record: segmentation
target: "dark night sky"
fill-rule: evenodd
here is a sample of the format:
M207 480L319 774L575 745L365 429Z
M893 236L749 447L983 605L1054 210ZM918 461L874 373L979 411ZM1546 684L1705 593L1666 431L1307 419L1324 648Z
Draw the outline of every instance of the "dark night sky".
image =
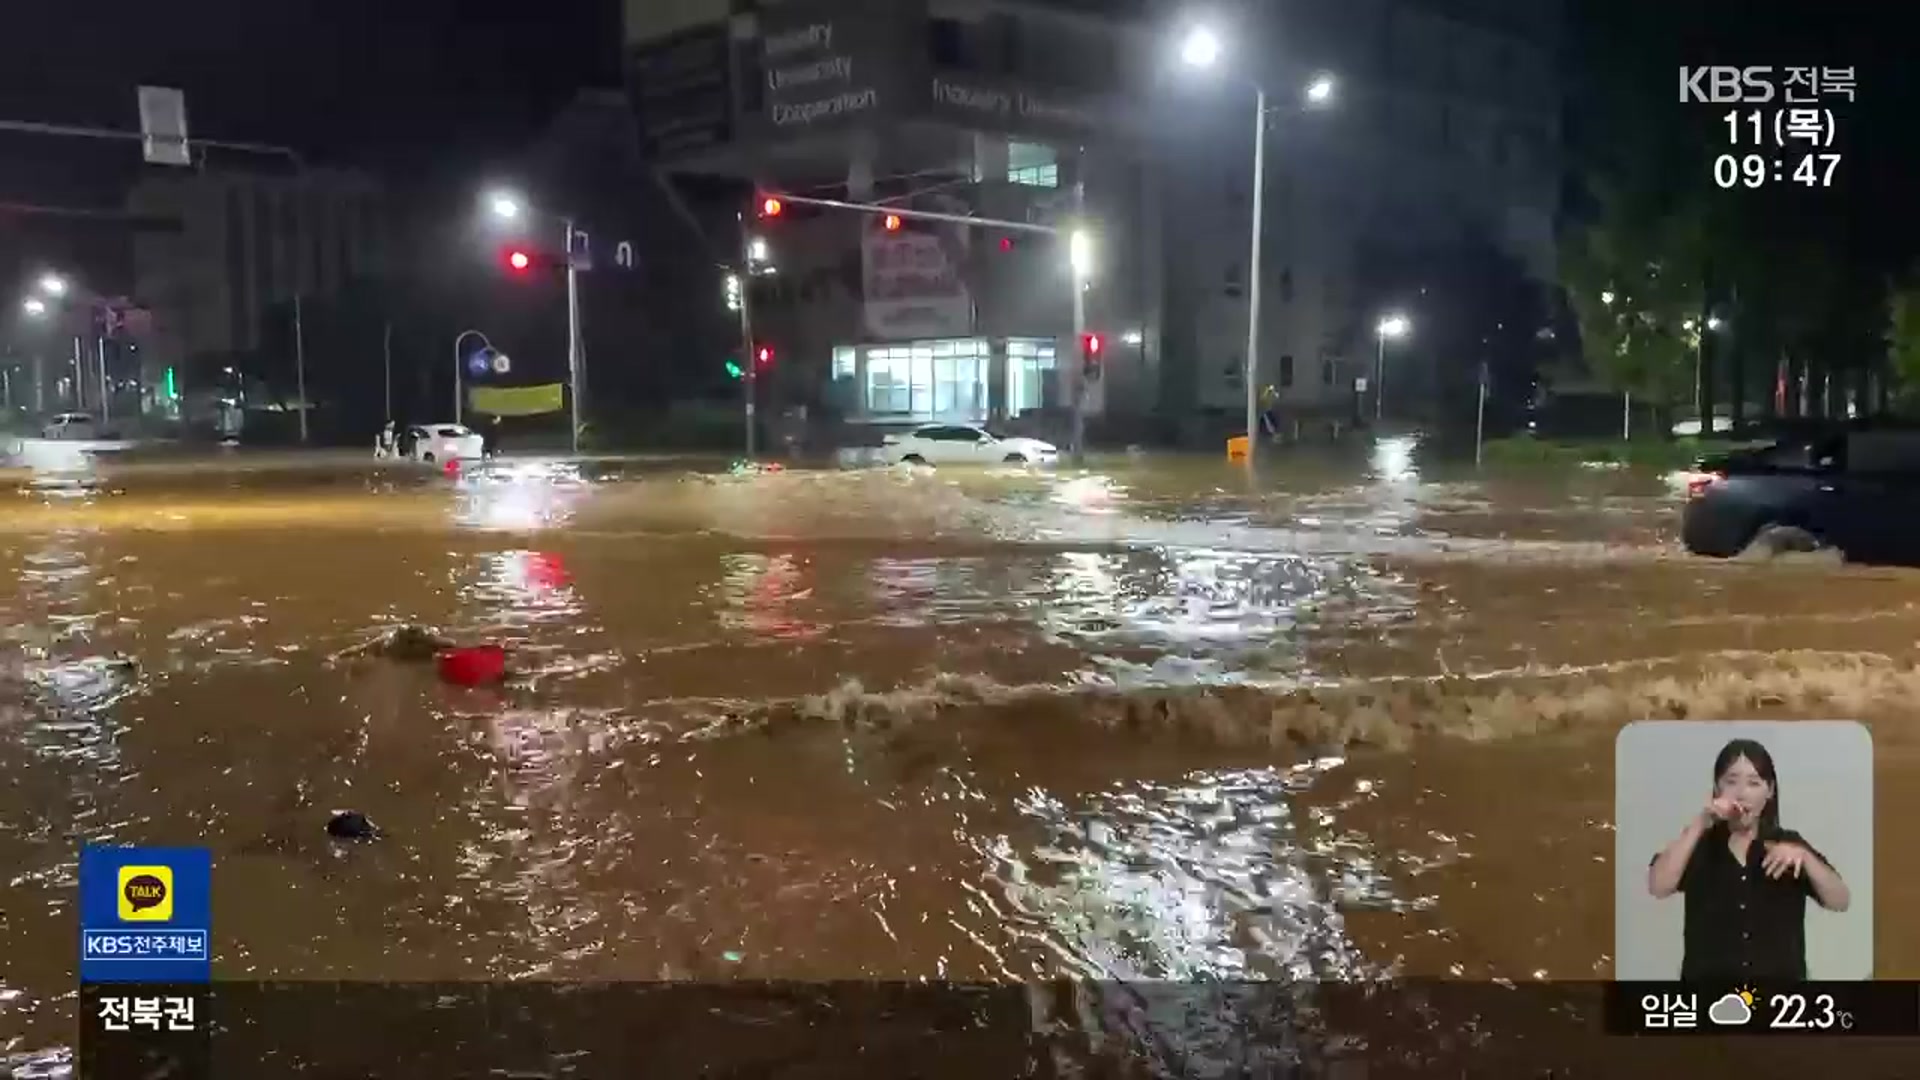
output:
M619 3L615 0L71 0L9 4L0 49L0 119L137 128L135 87L144 81L186 90L191 131L200 137L293 144L315 164L361 164L416 181L450 174L522 144L578 87L618 83ZM0 202L93 206L114 205L140 169L136 144L0 134ZM0 213L0 275L21 259L95 259L110 242L87 234L107 226Z

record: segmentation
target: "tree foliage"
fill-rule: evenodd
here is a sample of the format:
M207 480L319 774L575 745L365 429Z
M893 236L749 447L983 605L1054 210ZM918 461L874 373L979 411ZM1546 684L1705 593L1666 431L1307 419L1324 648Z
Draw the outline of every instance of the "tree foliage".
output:
M1580 330L1582 351L1589 373L1609 388L1656 401L1673 401L1685 394L1699 341L1696 321L1703 306L1699 270L1706 236L1702 215L1689 204L1654 213L1637 212L1617 193L1600 193L1598 214L1561 240L1560 279Z
M1886 338L1891 372L1904 402L1920 401L1920 265L1901 280L1896 282L1889 288Z

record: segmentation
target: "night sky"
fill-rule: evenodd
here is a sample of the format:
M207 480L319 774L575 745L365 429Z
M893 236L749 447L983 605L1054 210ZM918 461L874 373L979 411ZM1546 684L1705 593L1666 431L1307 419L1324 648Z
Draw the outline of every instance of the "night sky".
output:
M138 129L135 86L147 82L186 90L191 134L207 138L292 144L316 164L357 164L419 182L449 176L521 145L580 87L618 85L620 25L618 0L72 0L7 4L5 33L0 34L0 119ZM0 134L0 202L92 208L114 206L141 169L137 144ZM25 261L111 262L113 224L0 211L0 279Z

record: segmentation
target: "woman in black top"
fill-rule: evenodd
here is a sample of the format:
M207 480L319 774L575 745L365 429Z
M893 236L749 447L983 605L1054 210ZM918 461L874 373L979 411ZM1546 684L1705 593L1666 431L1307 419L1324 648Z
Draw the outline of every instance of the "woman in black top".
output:
M1759 742L1736 738L1715 757L1713 794L1699 815L1651 861L1648 890L1657 899L1685 892L1684 947L1680 976L1685 981L1805 980L1805 898L1810 895L1826 909L1840 913L1850 906L1850 889L1828 861L1797 833L1780 827L1778 782L1773 759Z

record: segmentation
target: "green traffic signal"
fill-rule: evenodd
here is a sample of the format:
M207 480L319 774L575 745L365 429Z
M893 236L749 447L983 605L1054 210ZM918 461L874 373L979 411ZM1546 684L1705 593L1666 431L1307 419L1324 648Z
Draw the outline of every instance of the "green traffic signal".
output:
M732 359L728 359L725 363L725 369L730 378L739 379L744 376L744 370L736 360Z

